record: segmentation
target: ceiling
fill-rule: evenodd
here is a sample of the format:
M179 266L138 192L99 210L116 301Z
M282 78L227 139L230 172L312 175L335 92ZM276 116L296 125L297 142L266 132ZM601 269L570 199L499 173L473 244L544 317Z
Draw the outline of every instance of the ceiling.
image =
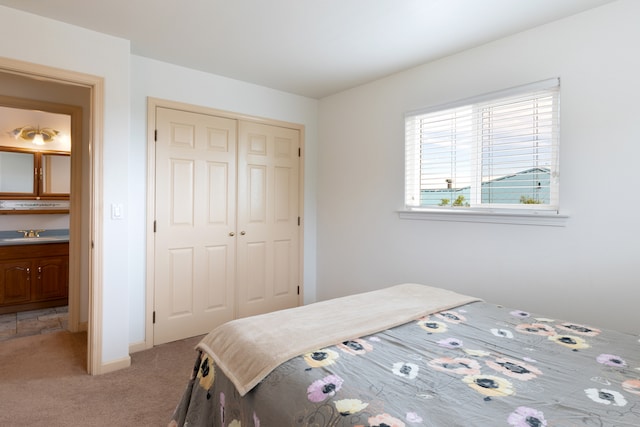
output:
M270 0L1 0L0 4L89 29L130 40L132 54L154 59L312 98L319 98L540 25L608 3L612 0Z

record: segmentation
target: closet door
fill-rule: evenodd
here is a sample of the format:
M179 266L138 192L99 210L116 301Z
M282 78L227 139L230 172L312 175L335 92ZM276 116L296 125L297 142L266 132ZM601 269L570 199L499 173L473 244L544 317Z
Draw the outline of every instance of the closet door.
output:
M297 306L299 302L298 292L300 283L300 257L299 192L300 134L299 130L240 120L238 130L238 198L237 227L238 233L236 257L237 267L237 317L244 317Z
M156 229L155 236L154 345L206 333L216 326L234 318L234 299L236 236L236 160L237 120L158 107L156 111L157 142L156 147L155 205Z

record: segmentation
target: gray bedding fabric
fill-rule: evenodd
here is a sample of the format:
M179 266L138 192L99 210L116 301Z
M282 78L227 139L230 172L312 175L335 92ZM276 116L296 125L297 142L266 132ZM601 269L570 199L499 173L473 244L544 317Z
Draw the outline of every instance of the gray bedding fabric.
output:
M539 316L482 302L475 302L368 336L358 338L294 358L280 366L244 397L240 398L233 385L205 354L198 354L191 380L171 419L170 426L229 426L233 427L336 426L505 426L528 427L557 426L640 426L640 337Z

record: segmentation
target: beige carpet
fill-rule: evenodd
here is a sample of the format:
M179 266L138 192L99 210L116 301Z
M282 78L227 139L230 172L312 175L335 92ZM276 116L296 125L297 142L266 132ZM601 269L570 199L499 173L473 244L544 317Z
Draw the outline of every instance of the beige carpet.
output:
M20 338L0 343L0 426L121 426L130 425L153 426L166 426L185 388L195 361L196 354L193 349L202 336L161 345L148 350L132 354L131 368L99 376L89 376L86 372L86 333L72 334L65 331L49 334Z

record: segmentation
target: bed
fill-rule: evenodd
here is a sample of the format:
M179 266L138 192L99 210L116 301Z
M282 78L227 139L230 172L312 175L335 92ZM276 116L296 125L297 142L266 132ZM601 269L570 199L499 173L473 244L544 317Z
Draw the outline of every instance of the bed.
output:
M445 290L417 284L402 285L230 322L215 329L198 344L193 373L170 421L169 426L275 427L290 426L505 426L528 427L555 426L640 426L640 337L507 308Z

